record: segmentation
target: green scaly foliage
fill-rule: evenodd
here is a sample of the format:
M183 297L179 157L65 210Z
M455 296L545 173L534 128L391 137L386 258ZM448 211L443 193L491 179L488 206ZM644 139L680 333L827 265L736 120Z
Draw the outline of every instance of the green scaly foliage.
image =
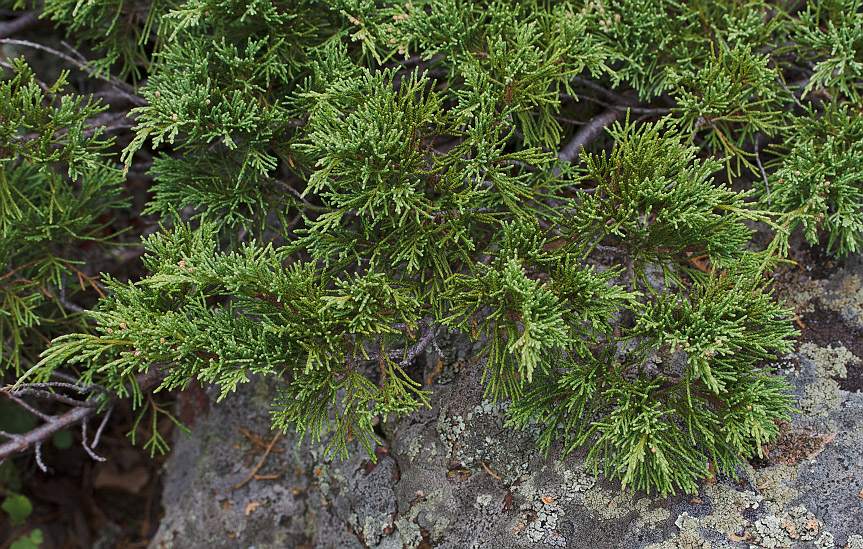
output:
M480 343L487 397L510 400L510 426L541 425L540 445L547 451L561 443L565 454L587 445L589 466L629 487L668 493L694 490L711 467L732 475L742 459L760 454L794 404L771 369L769 360L791 350L795 335L791 312L775 301L767 279L784 255L793 229L840 255L859 252L863 237L860 100L862 31L859 0L812 1L798 9L767 1L610 0L585 2L424 0L408 2L257 0L247 2L198 0L127 3L46 0L43 15L62 22L82 41L101 40L104 58L96 68L142 81L143 105L130 110L136 125L121 156L128 170L141 150L157 149L150 173L155 180L145 212L164 220L163 230L145 239L144 278L127 282L106 274L107 296L87 315L90 325L60 334L21 381L41 381L66 364L78 368L81 384L96 383L108 391L93 398L126 397L143 406L142 374L158 372L161 390L180 389L192 381L219 385L222 398L255 375L279 377L284 392L273 402L273 425L325 440L332 455L364 448L373 458L377 420L403 417L431 401L411 369L438 330L455 330ZM68 161L73 181L97 146L83 138L50 148L53 163ZM630 109L596 139L590 121ZM765 249L752 244L755 223L774 233ZM564 148L573 139L586 144L579 161ZM15 165L14 177L24 182L28 168Z
M127 205L121 194L122 172L105 161L105 150L113 140L104 137L102 129L90 127L88 120L104 110L97 100L64 93L68 74L65 70L54 84L47 86L37 80L32 70L21 57L10 63L11 78L0 82L0 267L0 339L2 346L0 373L14 372L16 378L36 362L47 338L87 327L79 315L65 309L58 299L90 288L78 268L89 255L84 249L87 242L101 244L111 238L110 223L103 219L104 214Z

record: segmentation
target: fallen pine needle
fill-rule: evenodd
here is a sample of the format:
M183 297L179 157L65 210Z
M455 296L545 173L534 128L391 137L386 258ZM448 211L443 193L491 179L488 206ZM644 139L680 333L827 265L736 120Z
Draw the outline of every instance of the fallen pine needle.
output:
M275 474L267 475L259 475L255 474L254 477L255 480L271 480L276 479L282 476L286 471L289 465L285 465L279 472Z
M231 492L243 486L253 479L259 469L260 469L276 442L281 436L282 432L279 430L270 442L261 458L251 473L243 481L229 489L225 492Z
M267 449L267 443L260 438L259 436L252 433L245 429L240 425L236 425L236 428L243 434L253 443L263 449ZM280 453L286 450L283 448L270 450L274 453Z
M484 462L480 462L482 466L489 475L498 480L502 480L501 477L495 474L488 468Z

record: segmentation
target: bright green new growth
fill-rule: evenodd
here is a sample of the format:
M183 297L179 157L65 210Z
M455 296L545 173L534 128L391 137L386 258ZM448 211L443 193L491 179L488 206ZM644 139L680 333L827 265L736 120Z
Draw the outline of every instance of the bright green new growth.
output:
M487 395L509 400L512 427L541 423L540 445L547 450L559 439L566 454L586 444L592 469L640 490L693 491L710 466L732 475L741 459L759 454L791 410L792 401L767 364L791 349L795 335L789 311L774 301L766 279L785 252L792 228L844 255L863 245L863 123L859 113L863 43L858 1L826 2L792 15L775 3L632 0L597 2L511 2L222 1L152 2L136 48L106 42L106 55L124 75L146 67L145 105L134 109L136 134L122 155L128 167L147 142L162 149L150 169L156 180L146 211L169 219L174 226L147 238L144 264L150 275L128 284L106 276L107 295L88 316L96 326L61 334L31 369L27 381L44 380L64 364L78 367L81 384L98 384L141 405L141 374L158 372L161 389L183 388L192 380L219 385L223 397L254 374L279 377L285 389L273 403L274 426L329 440L329 451L343 456L360 445L373 457L376 421L406 415L431 401L412 368L440 330L452 329L480 342ZM44 12L109 37L120 35L103 17L112 2L90 1L87 12L53 0ZM775 233L766 250L755 250L751 240L756 222ZM610 113L621 120L590 137L591 122ZM579 149L561 154L568 142L588 145L577 164ZM192 221L176 219L182 209L193 210ZM816 64L807 72L796 65L810 58Z

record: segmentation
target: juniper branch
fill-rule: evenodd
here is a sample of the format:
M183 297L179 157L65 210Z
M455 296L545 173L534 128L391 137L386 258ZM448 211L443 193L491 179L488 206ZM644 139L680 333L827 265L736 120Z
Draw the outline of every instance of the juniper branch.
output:
M97 408L91 407L76 407L59 416L48 418L44 424L26 433L12 436L10 441L0 445L0 464L11 456L21 453L31 448L37 448L56 434L84 421L97 413ZM43 463L42 468L46 470Z

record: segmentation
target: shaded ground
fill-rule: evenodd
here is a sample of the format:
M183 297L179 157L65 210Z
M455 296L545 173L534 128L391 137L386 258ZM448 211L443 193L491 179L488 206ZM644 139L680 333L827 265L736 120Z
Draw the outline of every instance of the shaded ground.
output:
M156 531L163 512L160 472L168 457L158 455L151 459L149 451L133 445L125 434L131 429L134 419L129 408L117 405L115 418L102 435L97 451L107 461L97 462L90 458L80 446L80 433L73 434L70 448L60 448L46 444L42 459L51 470L48 475L39 471L31 455L11 460L11 466L20 483L19 492L28 498L34 507L32 513L24 524L12 527L9 514L0 513L0 549L6 549L22 536L39 528L45 537L41 549L66 548L145 548ZM165 437L171 437L173 424L169 420L158 427ZM10 474L10 465L4 465L4 472ZM138 437L146 436L141 425Z

